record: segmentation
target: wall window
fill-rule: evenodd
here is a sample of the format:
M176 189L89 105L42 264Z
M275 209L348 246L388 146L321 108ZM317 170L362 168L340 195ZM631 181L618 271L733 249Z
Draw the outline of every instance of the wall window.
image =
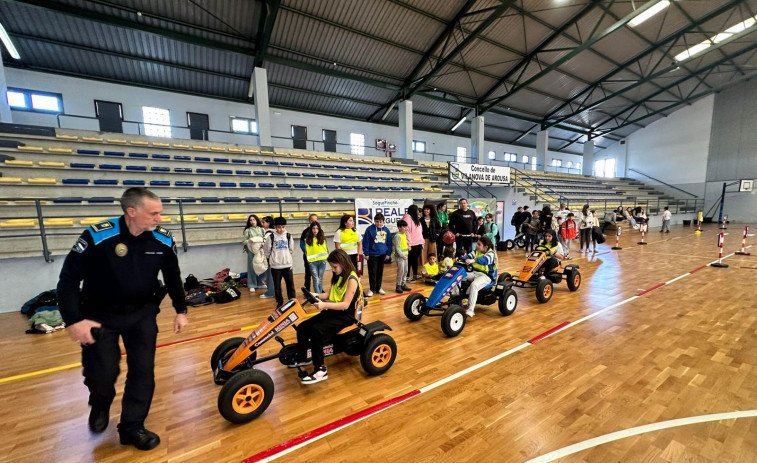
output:
M413 143L413 151L416 152L421 153L425 153L426 151L426 142L424 141L420 141L414 140Z
M494 160L495 158L495 152L493 151L489 151L488 153L488 157L490 160Z
M562 165L562 160L560 159L554 159L554 157L551 161L551 165L555 167L561 167Z
M532 156L531 159L531 170L534 170L534 172L537 168L537 158L536 156Z
M460 163L465 163L467 160L467 149L464 147L457 147L456 161Z
M364 134L354 133L350 133L351 154L356 155L365 155L365 145Z
M507 162L516 162L517 160L517 155L514 153L504 153L504 160Z
M242 133L258 134L258 128L256 120L252 119L237 117L231 117L231 128L233 132Z
M31 90L11 88L6 91L6 98L11 109L36 112L51 113L63 113L62 94L39 92Z
M580 170L581 168L581 163L579 163L577 162L575 166L575 168Z
M160 108L143 106L142 109L143 114L144 130L145 135L161 137L171 137L170 116L169 110Z
M572 161L567 161L566 167L569 168L573 167L572 166Z
M609 158L605 159L597 160L594 165L594 175L598 177L615 177L615 158Z
M529 157L527 155L523 155L521 159L521 162L525 164L527 164L529 161Z

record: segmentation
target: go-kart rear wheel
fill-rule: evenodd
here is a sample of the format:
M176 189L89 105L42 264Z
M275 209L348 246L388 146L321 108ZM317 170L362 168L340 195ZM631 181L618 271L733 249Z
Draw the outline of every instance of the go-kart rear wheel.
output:
M404 313L408 320L413 321L417 321L421 319L423 315L422 311L421 311L426 302L426 297L419 293L415 293L410 295L405 299L404 304Z
M503 316L509 316L514 312L517 307L518 300L516 292L512 289L507 289L502 295L498 302L498 306L500 311Z
M515 244L520 248L522 249L523 248L526 246L525 237L520 237L515 240Z
M567 286L570 291L574 291L578 290L580 286L582 281L582 277L578 269L574 269L567 275Z
M537 300L541 303L546 303L551 299L553 291L553 285L552 281L546 278L542 278L544 279L540 279L536 287L536 296Z
M383 333L379 333L371 337L364 347L363 351L360 357L361 365L368 374L374 376L380 375L387 371L393 364L396 358L397 352L396 344L393 338L387 334Z
M509 239L507 240L505 240L505 250L507 251L511 250L515 247L515 243L513 240Z
M447 337L455 337L461 333L466 323L466 315L464 309L458 305L451 305L443 312L441 319L441 324L442 330Z
M213 353L211 357L210 363L212 371L215 372L217 370L219 361L235 350L244 342L245 338L239 337L232 337L220 343L216 348Z
M225 384L218 395L218 410L223 417L230 422L237 424L245 423L254 419L264 412L270 404L274 393L274 384L270 376L262 370L251 369L240 372L231 377Z

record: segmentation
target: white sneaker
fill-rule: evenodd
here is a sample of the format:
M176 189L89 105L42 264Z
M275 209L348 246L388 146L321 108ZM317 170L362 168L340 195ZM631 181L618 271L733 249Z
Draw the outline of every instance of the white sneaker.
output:
M250 293L254 293L255 292L255 288L250 287L249 290Z
M370 290L365 293L365 297L371 297L375 294Z
M380 290L379 288L378 294L381 295L385 295L386 293L383 289L382 287Z
M324 369L317 369L312 374L308 375L301 379L301 383L306 384L312 384L323 381L328 379L328 372Z
M474 311L473 309L469 309L465 312L468 317L471 318L474 316Z
M271 296L264 294L263 294L259 297L262 299L274 298L276 296Z

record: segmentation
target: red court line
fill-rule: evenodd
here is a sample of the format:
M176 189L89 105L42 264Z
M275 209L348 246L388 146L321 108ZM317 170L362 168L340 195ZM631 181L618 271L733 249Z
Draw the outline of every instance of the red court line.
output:
M665 283L663 282L645 290L637 294L637 296L641 296L653 291L663 286L665 286Z
M225 334L237 332L242 330L242 328L236 328L228 330L199 336L171 342L166 343L162 344L156 346L156 348L160 348L192 341L208 338Z
M253 463L282 452L295 446L312 440L327 433L371 415L377 412L407 400L415 396L420 394L420 390L417 389L403 395L395 397L340 419L291 439L245 459L242 463Z
M402 294L399 294L382 298L380 299L381 301L388 300L400 297L406 296L410 294L412 294L419 293L424 291L424 289L418 289L420 290L415 290L410 292L406 292Z
M571 323L568 321L566 321L545 332L535 337L528 341L526 342L533 344L548 336L564 327Z
M702 266L697 268L689 272L691 274L693 274L697 272L706 268L707 266L708 265L704 265Z

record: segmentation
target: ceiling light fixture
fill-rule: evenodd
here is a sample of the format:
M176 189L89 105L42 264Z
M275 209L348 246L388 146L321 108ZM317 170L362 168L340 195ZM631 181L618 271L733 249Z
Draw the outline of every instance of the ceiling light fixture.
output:
M757 16L753 16L731 27L711 38L693 46L674 56L675 61L679 62L687 60L705 51L715 44L719 44L731 40L735 36L742 33L757 24Z
M468 116L464 116L461 120L459 120L451 130L453 132L462 124L466 121L467 117Z
M13 59L20 60L20 56L16 48L7 32L4 27L0 23L0 38Z
M670 4L670 0L663 0L658 2L653 6L648 9L631 20L627 23L632 27L636 27L667 8Z

